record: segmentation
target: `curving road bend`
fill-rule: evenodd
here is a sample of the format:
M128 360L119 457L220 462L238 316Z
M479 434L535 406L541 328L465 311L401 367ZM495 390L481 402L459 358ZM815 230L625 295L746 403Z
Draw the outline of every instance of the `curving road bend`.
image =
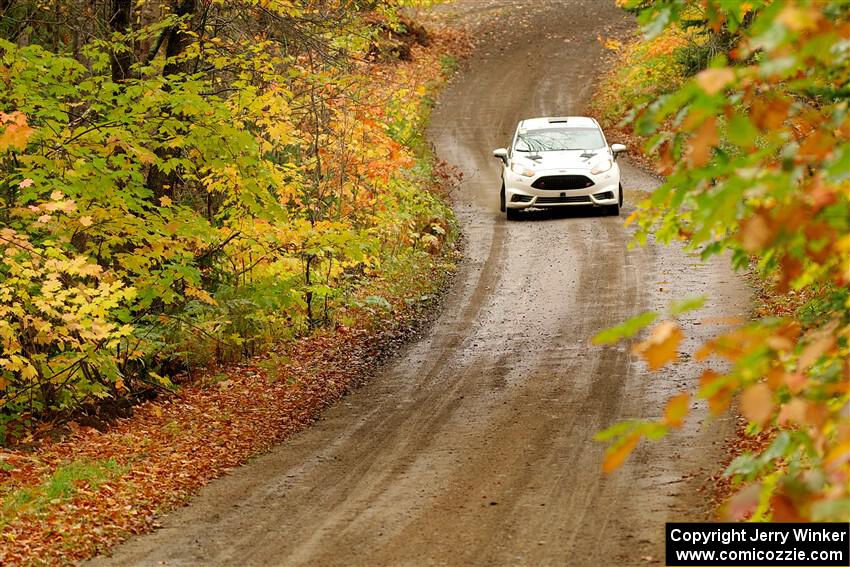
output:
M544 0L532 3L503 0L462 0L441 8L436 16L466 21L482 39L474 55L440 97L429 133L439 155L466 172L455 203L467 240L467 259L435 325L371 380L325 413L322 420L271 452L205 488L188 506L165 517L158 532L131 540L92 565L443 566L650 565L663 563L663 522L705 517L700 481L715 470L732 423L708 420L704 410L683 430L664 442L642 445L622 469L607 477L599 473L604 447L591 439L596 431L626 417L657 417L670 394L693 383L694 369L686 363L651 376L625 345L595 348L588 341L597 332L645 309L664 308L672 298L710 292L711 303L685 324L691 342L718 332L707 320L747 312L747 291L721 260L706 264L681 250L652 246L628 250L629 235L620 218L596 216L595 211L530 215L522 222L506 222L498 211L499 172L490 150L506 144L518 119L527 116L581 114L602 64L598 34L610 35L633 25L611 0ZM658 183L626 162L622 164L627 203Z

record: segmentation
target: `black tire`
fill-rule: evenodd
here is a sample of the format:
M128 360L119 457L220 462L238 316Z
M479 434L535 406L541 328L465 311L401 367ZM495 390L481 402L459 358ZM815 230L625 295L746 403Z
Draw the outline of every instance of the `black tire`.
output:
M504 183L503 182L500 192L500 211L504 213L506 210L506 199Z
M619 207L623 207L624 197L624 193L623 188L621 183L619 186Z
M506 210L506 217L508 221L514 221L519 220L520 216L520 212L516 209L508 208Z
M609 216L619 216L620 212L620 206L616 204L615 205L611 205L605 206L605 214Z

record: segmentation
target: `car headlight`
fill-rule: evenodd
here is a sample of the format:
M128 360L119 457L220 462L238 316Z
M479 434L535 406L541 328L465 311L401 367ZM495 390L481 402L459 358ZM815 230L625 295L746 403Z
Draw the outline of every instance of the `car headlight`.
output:
M609 159L605 159L594 166L591 170L591 174L598 174L603 173L609 170L613 167L613 161Z
M515 173L522 176L529 177L533 177L535 174L535 172L521 164L522 163L513 162L511 166L511 170Z

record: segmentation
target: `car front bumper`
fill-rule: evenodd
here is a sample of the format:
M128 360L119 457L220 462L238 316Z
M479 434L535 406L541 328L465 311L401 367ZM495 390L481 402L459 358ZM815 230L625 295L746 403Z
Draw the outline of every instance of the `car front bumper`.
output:
M585 170L574 170L542 171L533 177L524 177L509 171L505 172L505 206L514 209L573 206L605 206L619 204L619 185L620 179L619 170L616 165L610 170L600 174L594 175ZM542 178L564 174L585 176L594 183L588 187L572 189L560 189L540 188L532 187Z

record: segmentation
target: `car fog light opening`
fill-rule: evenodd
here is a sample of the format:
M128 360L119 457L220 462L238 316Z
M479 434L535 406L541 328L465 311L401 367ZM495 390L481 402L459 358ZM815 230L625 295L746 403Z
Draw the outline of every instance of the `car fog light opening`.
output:
M598 200L605 200L614 199L614 194L610 191L606 191L608 192L599 193L594 195L594 198Z

